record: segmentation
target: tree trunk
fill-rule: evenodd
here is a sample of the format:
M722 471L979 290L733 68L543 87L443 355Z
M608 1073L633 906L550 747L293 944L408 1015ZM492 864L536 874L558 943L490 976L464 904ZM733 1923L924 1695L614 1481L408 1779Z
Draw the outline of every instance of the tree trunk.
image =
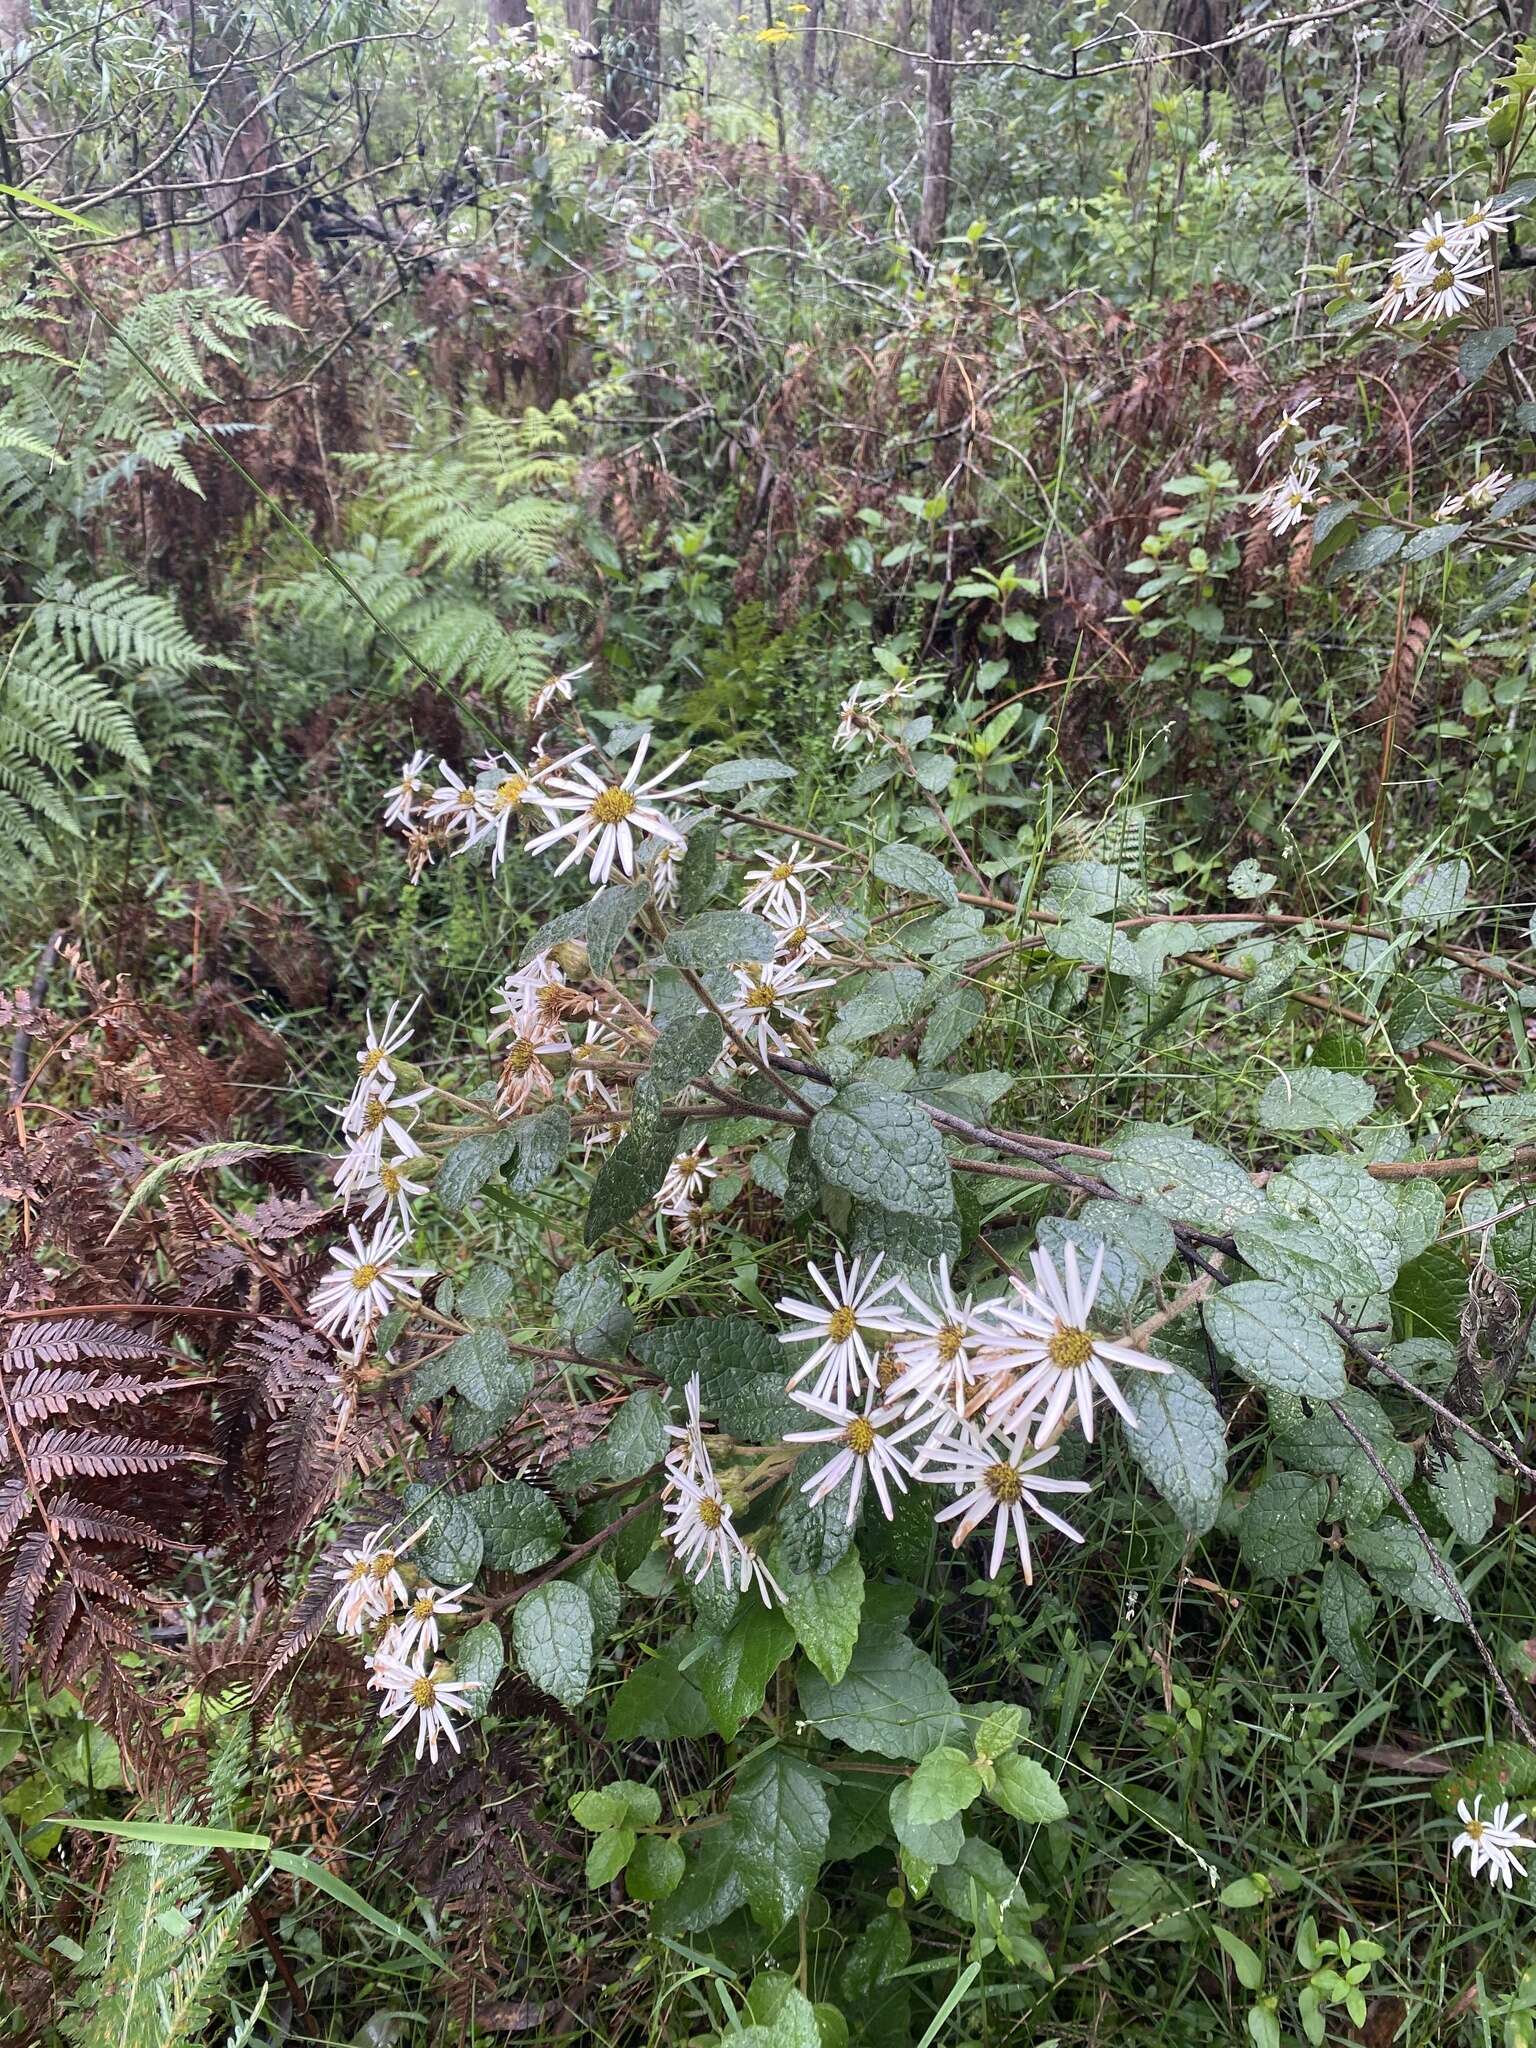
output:
M799 86L799 104L802 123L808 122L815 96L818 34L824 0L810 0L809 10L804 18L802 31L801 66Z
M600 42L603 64L602 124L605 133L616 138L640 140L654 127L660 107L660 0L610 0Z
M186 59L194 87L209 94L205 117L190 139L189 151L204 181L203 201L211 211L231 275L239 282L244 267L237 246L243 235L281 230L295 255L307 253L306 239L297 217L298 194L283 168L258 79L243 57L246 30L237 17L209 15L192 0L177 0L176 14L184 34Z
M572 88L578 92L595 96L598 90L599 66L597 55L594 0L564 0L564 13L567 29L578 42L571 59Z
M488 0L488 30L493 37L505 32L521 31L530 25L531 16L526 0Z
M924 167L916 247L922 256L931 256L943 238L949 211L953 130L952 111L952 63L954 0L930 0L927 50Z

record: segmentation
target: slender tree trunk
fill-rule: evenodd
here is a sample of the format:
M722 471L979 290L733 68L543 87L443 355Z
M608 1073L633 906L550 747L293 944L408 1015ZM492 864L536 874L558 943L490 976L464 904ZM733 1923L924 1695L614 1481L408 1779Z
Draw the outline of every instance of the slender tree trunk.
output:
M921 256L932 256L945 234L950 200L953 128L952 111L952 64L954 0L929 0L927 57L924 167L916 246Z
M280 167L280 155L255 72L245 62L241 51L245 29L238 17L209 14L193 0L176 0L175 14L185 37L185 56L195 89L210 94L206 114L190 141L190 151L204 180L204 201L211 210L232 277L239 281L245 270L237 245L245 233L281 230L296 254L307 253L307 240L294 211L297 194L288 174Z
M809 10L804 18L801 43L801 63L799 85L799 105L802 124L808 123L815 96L818 34L824 0L809 0Z
M642 139L655 124L661 103L660 0L610 0L606 24L600 40L604 69L601 125L609 136L633 140Z
M488 29L493 36L506 32L517 32L529 26L531 17L526 0L488 0Z
M599 69L595 23L596 11L594 0L564 0L564 12L567 29L579 42L581 49L572 55L571 70L573 89L584 94L595 94L598 88Z

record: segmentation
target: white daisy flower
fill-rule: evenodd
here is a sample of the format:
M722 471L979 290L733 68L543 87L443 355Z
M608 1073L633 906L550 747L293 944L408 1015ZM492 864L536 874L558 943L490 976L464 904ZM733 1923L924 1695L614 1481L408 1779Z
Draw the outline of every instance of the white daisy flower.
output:
M1058 1443L1026 1457L1027 1444L1022 1438L1010 1447L1000 1446L980 1432L968 1429L961 1438L942 1447L924 1478L930 1482L953 1485L959 1497L935 1516L937 1522L958 1521L952 1537L958 1547L990 1517L995 1518L987 1577L997 1578L1011 1533L1017 1547L1025 1584L1033 1584L1033 1567L1027 1518L1032 1514L1077 1544L1083 1535L1044 1504L1041 1495L1090 1492L1087 1481L1047 1477L1041 1469L1057 1455Z
M492 1014L501 1016L503 1021L491 1029L487 1042L492 1043L511 1028L532 1007L546 1020L585 1005L585 998L568 988L563 971L547 950L536 955L526 965L511 972L504 979L492 1004Z
M476 831L481 823L480 797L476 788L465 783L445 761L440 759L439 769L444 780L432 793L425 812L427 821L441 824L447 829L461 831L467 835Z
M678 899L681 866L688 849L688 841L680 837L675 843L664 843L655 855L649 871L652 901L662 912L669 912L674 908Z
M910 1418L900 1407L879 1403L877 1394L869 1393L860 1407L796 1391L791 1397L799 1405L828 1421L829 1428L785 1433L783 1442L836 1445L835 1455L801 1487L814 1506L849 1480L846 1525L853 1526L867 1476L887 1521L895 1514L890 1490L906 1491L908 1479L916 1476L912 1464L898 1446L923 1426L923 1418Z
M651 799L688 760L687 752L642 783L638 777L649 746L650 734L642 737L630 766L620 781L606 781L573 756L571 774L550 773L548 809L574 814L527 843L531 855L569 838L572 849L556 867L557 875L592 853L588 879L596 888L607 884L616 866L628 880L636 874L637 834L677 844L684 836ZM695 782L666 791L670 802L703 786Z
M1258 444L1256 458L1261 464L1269 454L1292 436L1301 433L1303 419L1321 405L1321 397L1313 396L1283 410L1277 424Z
M668 1461L666 1495L663 1509L666 1539L684 1575L700 1583L716 1565L727 1585L734 1580L741 1566L741 1540L734 1527L732 1512L720 1489L706 1454L701 1468L689 1469Z
M813 877L824 878L831 872L829 864L802 855L799 840L793 840L787 850L777 854L760 848L755 857L763 865L748 869L745 879L748 885L742 896L742 907L747 911L761 910L766 917L804 915L807 904L807 883Z
M901 1327L901 1314L893 1303L882 1309L898 1283L894 1276L879 1277L884 1255L876 1254L866 1267L857 1257L847 1264L840 1251L834 1254L835 1285L829 1282L814 1263L807 1263L808 1278L824 1300L817 1302L786 1296L775 1304L781 1314L795 1318L803 1327L779 1332L780 1344L813 1344L816 1348L796 1368L786 1384L791 1390L813 1373L817 1375L809 1391L814 1398L847 1406L857 1393L878 1389L875 1358L866 1340L866 1332L886 1336Z
M393 1307L396 1296L419 1300L418 1282L429 1276L430 1269L411 1269L397 1263L399 1253L406 1240L404 1234L381 1221L366 1246L354 1225L350 1229L352 1251L336 1246L331 1253L337 1269L320 1281L311 1294L309 1306L317 1329L354 1343L360 1351L370 1327Z
M404 1122L405 1112L414 1112L432 1091L423 1089L410 1096L395 1097L375 1083L366 1094L341 1112L343 1130L352 1139L332 1177L344 1202L377 1185L386 1140L401 1158L408 1159L424 1156L411 1134L414 1116Z
M1508 489L1513 480L1511 472L1499 467L1479 478L1462 493L1446 493L1435 517L1441 521L1454 518L1464 511L1484 512Z
M1316 463L1297 464L1267 493L1261 503L1261 508L1267 511L1269 530L1273 535L1281 534L1298 524L1314 501L1318 470Z
M358 1103L371 1087L382 1087L392 1091L399 1080L392 1058L412 1037L411 1019L420 1000L419 996L406 1010L403 1016L397 1016L398 1002L391 1002L385 1014L383 1025L376 1030L370 1011L366 1016L365 1043L356 1056L359 1072L351 1101Z
M743 1595L754 1585L764 1606L772 1606L776 1600L782 1606L787 1598L784 1590L760 1556L752 1539L738 1536L740 1563L739 1590Z
M1510 1817L1509 1802L1500 1802L1486 1821L1481 1816L1482 1794L1476 1795L1470 1809L1464 1800L1459 1802L1457 1810L1464 1827L1452 1843L1452 1855L1458 1858L1468 1851L1470 1875L1476 1876L1487 1870L1490 1886L1512 1888L1516 1876L1525 1876L1525 1865L1515 1853L1536 1851L1536 1842L1521 1832L1527 1817L1523 1812Z
M582 1131L582 1167L588 1167L595 1152L605 1151L625 1136L625 1125L621 1122L590 1126Z
M823 961L832 957L824 938L836 935L836 929L829 917L815 913L805 904L787 913L765 911L764 915L776 937L776 958L781 961Z
M593 664L589 661L572 670L550 676L534 696L529 706L529 722L536 728L558 701L573 701L573 682L589 671Z
M904 1278L897 1282L904 1306L893 1321L896 1354L904 1368L891 1390L893 1401L917 1395L932 1405L946 1406L957 1416L964 1416L986 1347L996 1343L998 1333L968 1295L962 1303L955 1297L947 1259L940 1259L932 1270L931 1298L915 1290Z
M408 762L402 764L398 782L385 793L384 825L409 828L413 821L414 807L426 792L425 772L431 758L427 750L416 750Z
M614 1031L596 1018L585 1023L583 1040L577 1049L578 1061L571 1067L567 1085L572 1096L589 1107L601 1106L616 1112L620 1105L619 1091L614 1082L604 1078L603 1068L606 1063L621 1057L624 1049Z
M1486 249L1476 245L1450 250L1434 269L1423 274L1416 310L1422 317L1442 321L1454 318L1482 299L1484 292L1483 280L1491 267Z
M766 1061L774 1054L789 1053L792 1044L785 1027L811 1028L809 1013L794 1000L832 985L834 977L808 978L802 973L799 959L781 963L744 963L732 968L736 990L723 1006L726 1018L737 1034L755 1046L760 1058Z
M477 820L457 852L466 853L487 838L492 841L490 870L494 875L505 858L508 834L516 813L528 806L538 811L546 823L554 819L541 784L511 757L491 758L486 781L476 786Z
M1520 216L1521 205L1497 195L1490 195L1468 208L1455 226L1455 243L1460 246L1480 246L1483 237L1500 234Z
M479 1688L478 1682L455 1680L452 1666L439 1661L430 1672L404 1659L385 1654L382 1649L366 1661L384 1694L379 1718L397 1717L385 1736L386 1743L395 1739L415 1719L418 1725L416 1757L419 1761L425 1749L434 1765L437 1761L439 1740L445 1738L456 1753L460 1747L452 1716L468 1716L472 1709L468 1695Z
M397 1561L430 1525L424 1524L399 1544L388 1541L385 1530L370 1531L359 1546L342 1548L341 1561L333 1576L339 1589L335 1596L337 1632L344 1636L360 1635L369 1623L386 1618L409 1597Z
M378 1161L375 1180L363 1212L365 1221L377 1211L393 1211L399 1230L408 1237L413 1229L412 1201L427 1194L426 1184L411 1180L409 1173L410 1160L406 1158Z
M1422 293L1423 282L1406 268L1397 268L1391 274L1386 291L1377 303L1375 325L1380 326L1391 324L1407 316L1413 309Z
M1129 1345L1091 1330L1089 1324L1103 1269L1104 1247L1100 1244L1085 1280L1078 1266L1076 1246L1066 1243L1060 1274L1044 1248L1032 1251L1033 1289L1015 1277L1011 1297L990 1305L992 1317L1007 1334L1006 1345L992 1357L1005 1365L1001 1375L983 1391L989 1426L1012 1431L1037 1419L1035 1442L1041 1448L1058 1433L1074 1401L1085 1438L1094 1440L1094 1399L1100 1394L1132 1429L1139 1425L1114 1376L1113 1365L1161 1374L1172 1371L1168 1364Z
M1448 220L1438 210L1424 219L1417 228L1397 243L1398 264L1409 274L1422 281L1441 266L1457 249L1460 223L1453 217Z
M535 1096L548 1100L554 1093L554 1077L546 1062L551 1058L569 1055L576 1050L561 1020L544 1018L534 1004L507 1020L493 1036L509 1030L511 1037L503 1058L498 1084L497 1114L508 1117L520 1115Z
M701 1382L699 1374L695 1371L684 1384L685 1422L680 1425L668 1423L666 1432L672 1443L664 1461L665 1468L670 1476L674 1464L697 1477L701 1474L712 1475L712 1464L705 1444L701 1414Z
M470 1589L470 1581L448 1590L422 1581L407 1596L404 1614L389 1634L395 1639L395 1651L402 1662L414 1654L423 1663L428 1654L436 1656L440 1647L439 1621L461 1615L463 1595Z
M702 1149L677 1155L668 1168L659 1191L658 1200L660 1204L697 1203L703 1200L710 1182L718 1176L720 1170L707 1151Z

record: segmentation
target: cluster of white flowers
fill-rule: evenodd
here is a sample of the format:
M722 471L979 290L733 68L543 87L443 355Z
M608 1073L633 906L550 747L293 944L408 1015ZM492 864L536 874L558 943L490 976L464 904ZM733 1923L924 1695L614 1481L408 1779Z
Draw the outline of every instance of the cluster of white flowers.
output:
M685 1385L686 1423L667 1429L672 1442L664 1462L664 1516L667 1538L682 1568L693 1580L702 1581L717 1567L724 1582L744 1593L754 1584L764 1604L784 1600L784 1592L749 1540L735 1528L733 1508L723 1494L705 1439L701 1417L699 1376L695 1373Z
M807 1268L821 1301L786 1297L777 1306L800 1326L782 1333L781 1342L814 1347L789 1379L789 1394L824 1426L790 1434L786 1441L834 1445L834 1454L805 1488L818 1501L848 1481L848 1522L856 1516L866 1476L887 1517L893 1512L891 1494L916 1481L949 1486L957 1497L937 1518L956 1521L955 1541L962 1542L990 1518L993 1524L990 1572L995 1577L1012 1534L1027 1583L1034 1576L1027 1521L1031 1514L1076 1542L1079 1535L1044 1503L1048 1494L1088 1492L1087 1483L1045 1474L1071 1421L1092 1441L1095 1400L1101 1396L1133 1428L1137 1421L1114 1376L1113 1366L1166 1373L1164 1362L1089 1327L1104 1262L1101 1248L1085 1277L1069 1243L1060 1272L1045 1250L1032 1253L1033 1285L1015 1274L1004 1297L979 1304L956 1298L947 1264L939 1261L926 1291L881 1270L883 1261L835 1260L834 1276Z
M1406 318L1442 322L1456 317L1482 298L1493 259L1489 243L1515 219L1519 206L1489 197L1457 217L1434 212L1398 244L1396 262L1377 308L1377 325L1387 325Z
M910 693L907 685L898 682L875 690L860 683L841 702L833 743L836 750L847 751L860 746L890 747L895 744L893 737L880 723L882 716L906 703Z
M1480 514L1488 510L1513 482L1512 474L1501 466L1483 474L1463 491L1446 493L1436 513L1437 521L1448 521L1459 517L1464 513Z
M370 1533L360 1546L343 1549L335 1577L334 1615L338 1634L361 1639L375 1628L381 1632L364 1657L371 1688L381 1691L380 1719L394 1717L385 1739L392 1740L415 1720L418 1730L416 1758L426 1749L435 1764L441 1737L458 1751L459 1743L452 1716L470 1712L467 1694L476 1689L475 1682L456 1680L451 1666L440 1660L440 1621L461 1615L467 1584L451 1589L439 1588L403 1561L405 1551L424 1533L425 1525L396 1546L388 1546L381 1532Z
M1509 1802L1500 1802L1486 1821L1481 1812L1483 1795L1477 1794L1470 1807L1465 1800L1458 1802L1458 1815L1463 1827L1452 1843L1453 1858L1467 1852L1469 1872L1475 1877L1486 1872L1491 1887L1512 1888L1516 1876L1525 1876L1525 1866L1515 1851L1528 1853L1536 1849L1536 1841L1521 1832L1528 1816L1523 1812L1510 1816Z

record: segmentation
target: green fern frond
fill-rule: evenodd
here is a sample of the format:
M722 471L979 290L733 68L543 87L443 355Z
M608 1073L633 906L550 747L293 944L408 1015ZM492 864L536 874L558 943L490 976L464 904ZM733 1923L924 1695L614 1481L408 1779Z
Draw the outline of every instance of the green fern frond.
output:
M45 647L56 642L78 661L94 659L124 672L159 671L182 678L204 665L234 665L209 655L187 630L172 598L142 590L129 576L120 575L79 586L65 573L55 571L43 579L33 614L33 630Z

